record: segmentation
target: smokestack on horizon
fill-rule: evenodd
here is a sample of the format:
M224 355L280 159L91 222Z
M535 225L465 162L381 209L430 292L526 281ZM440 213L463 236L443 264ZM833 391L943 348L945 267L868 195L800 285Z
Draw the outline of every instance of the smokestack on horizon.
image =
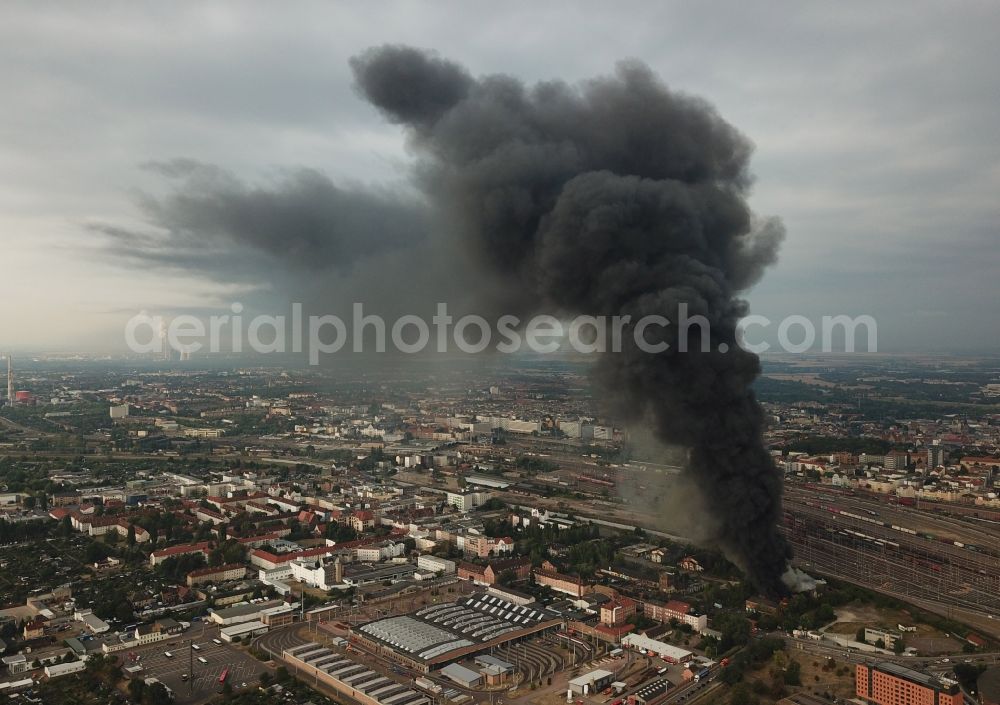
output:
M788 591L790 550L778 530L783 482L762 442L763 415L751 387L760 370L758 357L738 347L736 325L748 308L738 297L774 262L784 232L779 220L755 218L748 205L751 144L705 101L669 90L645 64L622 62L613 76L593 79L577 87L554 81L528 87L506 75L473 78L463 67L427 52L399 45L370 49L350 61L360 93L390 121L402 125L418 158L416 179L441 227L470 253L483 274L506 284L491 302L498 313L538 312L601 316L664 316L674 322L682 305L709 324L683 330L677 325L647 328L646 341L670 345L664 353L643 352L626 334L622 352L602 354L594 372L620 416L648 425L662 442L690 448L690 471L717 524L715 541L765 593L777 595ZM702 334L711 344L702 350Z
M14 376L12 366L12 354L8 352L7 357L7 406L14 406Z

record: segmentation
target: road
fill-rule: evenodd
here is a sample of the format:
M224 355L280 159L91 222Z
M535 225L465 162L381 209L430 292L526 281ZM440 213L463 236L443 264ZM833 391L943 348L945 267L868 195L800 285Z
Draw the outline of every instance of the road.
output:
M874 660L889 661L915 668L926 670L938 666L944 666L943 670L950 670L956 662L980 662L986 664L1000 664L1000 652L993 652L951 657L931 656L880 655L862 652L821 641L791 637L781 633L774 633L767 636L785 639L789 652L802 651L820 656L844 660L854 663L869 663Z

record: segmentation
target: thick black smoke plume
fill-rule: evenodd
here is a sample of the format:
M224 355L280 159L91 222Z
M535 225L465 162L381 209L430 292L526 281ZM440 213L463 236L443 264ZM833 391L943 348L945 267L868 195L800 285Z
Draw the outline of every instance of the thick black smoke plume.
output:
M119 256L152 266L212 267L214 280L264 279L271 288L326 313L337 300L360 301L384 314L447 300L451 310L493 315L537 312L612 316L658 314L676 320L681 304L709 321L709 349L701 351L701 328L649 327L646 338L671 345L665 354L641 353L625 334L623 352L603 354L594 371L620 416L651 428L662 442L690 448L690 474L710 506L718 544L768 593L780 593L790 551L777 530L782 484L762 444L762 414L750 388L759 371L757 357L737 347L735 329L746 307L736 296L756 281L775 256L783 231L778 221L756 221L747 205L751 144L702 100L668 90L644 64L621 63L615 75L572 87L556 81L529 87L507 76L473 77L459 65L411 48L389 46L369 50L352 61L359 91L391 121L403 126L418 158L413 182L419 195L338 187L317 172L295 170L273 186L254 187L215 167L184 160L152 166L180 185L167 198L146 197L140 205L158 236L101 226Z
M668 90L646 66L633 62L620 64L615 77L596 79L576 88L554 81L529 88L506 75L474 79L460 66L411 48L387 46L367 51L352 61L359 90L393 122L404 125L419 157L418 180L438 216L478 257L478 263L507 280L505 305L529 312L556 308L567 314L643 316L656 313L676 321L681 303L710 322L709 349L701 351L701 327L653 329L671 348L660 355L642 352L626 341L623 353L602 355L597 371L622 414L649 423L663 442L690 447L690 465L719 525L719 543L763 591L783 593L789 550L778 530L782 481L762 443L763 416L750 388L760 369L757 357L736 345L736 325L746 306L735 294L755 282L774 257L783 229L775 220L756 224L748 205L750 143L703 101Z

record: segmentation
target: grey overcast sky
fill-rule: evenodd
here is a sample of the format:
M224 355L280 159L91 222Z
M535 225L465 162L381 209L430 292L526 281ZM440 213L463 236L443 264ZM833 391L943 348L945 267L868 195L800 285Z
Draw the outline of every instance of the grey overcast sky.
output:
M112 255L93 223L142 227L136 194L160 188L159 176L140 165L186 158L218 166L251 183L265 182L283 169L309 166L339 183L399 183L410 161L401 133L354 93L348 58L373 44L402 43L435 50L477 74L506 73L528 82L556 78L572 82L611 72L621 58L642 59L672 88L703 97L755 143L753 207L759 213L783 217L788 233L778 262L749 294L752 310L770 317L874 314L882 350L996 349L1000 327L1000 41L1000 3L996 2L894 2L407 2L5 3L0 18L0 176L0 267L5 295L0 311L0 347L47 349L120 349L124 319L141 309L183 310L224 306L267 286L263 281L220 281L191 270L130 265Z

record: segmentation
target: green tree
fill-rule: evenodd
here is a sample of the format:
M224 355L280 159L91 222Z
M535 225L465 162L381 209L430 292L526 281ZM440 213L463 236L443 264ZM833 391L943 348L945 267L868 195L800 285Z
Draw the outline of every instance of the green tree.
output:
M171 697L163 683L155 683L146 688L143 699L143 705L170 705L171 701Z
M966 691L974 691L979 677L986 669L985 665L978 664L956 663L954 667L955 676Z
M127 600L122 600L116 605L114 615L116 619L122 622L127 622L131 621L135 618L133 610L130 604Z
M139 678L134 678L129 681L128 688L129 695L132 700L138 703L142 703L145 692L146 686L144 681Z
M801 666L798 661L793 660L788 665L784 673L784 681L786 685L793 686L797 686L801 685Z
M753 692L750 686L746 683L739 683L732 688L729 700L729 705L757 705L759 698Z

